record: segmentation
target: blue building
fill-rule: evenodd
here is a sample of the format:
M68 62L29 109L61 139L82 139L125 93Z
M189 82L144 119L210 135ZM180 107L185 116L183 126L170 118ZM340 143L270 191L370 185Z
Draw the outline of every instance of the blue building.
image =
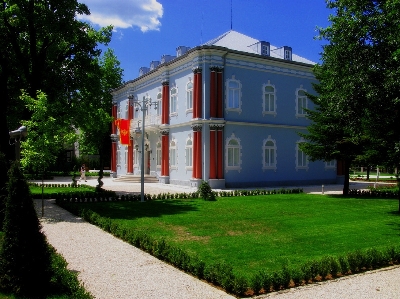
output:
M113 143L112 171L116 177L131 174L139 175L141 171L141 155L144 154L144 173L156 177L161 183L196 186L203 180L208 181L213 188L336 183L338 178L336 161L325 162L321 161L311 162L298 146L302 140L297 132L305 132L308 125L305 108L312 109L312 103L307 97L306 92L313 93L312 85L316 80L312 72L313 62L296 55L289 46L276 47L265 41L261 41L231 30L203 45L192 48L181 46L176 49L176 56L165 55L158 61L152 61L149 67L142 67L139 71L139 77L126 83L113 91L113 116L117 119L130 119L130 145L123 145L116 139ZM141 138L136 138L135 132L141 131L143 116L145 121L144 144L142 149ZM153 103L142 111L138 104ZM120 134L117 126L112 133Z

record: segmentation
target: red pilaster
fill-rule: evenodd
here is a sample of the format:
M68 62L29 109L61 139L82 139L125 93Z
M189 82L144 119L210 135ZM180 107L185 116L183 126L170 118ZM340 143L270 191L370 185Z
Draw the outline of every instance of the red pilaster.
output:
M202 177L202 133L200 129L197 133L197 151L196 170L196 177L197 179L201 179Z
M169 83L170 82L166 81L162 83L163 87L162 88L162 120L161 118L162 124L169 124Z
M196 178L197 170L197 153L198 155L197 146L197 131L193 131L193 153L192 160L193 158L192 165L192 178Z
M216 96L216 74L214 69L212 69L210 75L210 117L217 117L217 113Z
M215 141L216 137L215 130L216 129L210 128L210 169L209 178L211 179L215 179L216 177L216 166L215 155L216 151L215 144L216 143Z
M127 172L129 173L133 173L133 148L134 144L132 143L134 142L131 138L128 147L128 163ZM133 119L134 116L133 111L133 103L129 103L128 115L128 119L130 120Z
M162 141L161 139L162 145L162 149L161 156L162 154L161 169L161 175L164 176L169 176L169 135L164 133L162 136Z
M192 118L197 118L198 111L197 113L198 106L197 103L197 100L198 102L197 95L198 84L197 79L198 75L196 71L194 71L193 80L193 101L192 106L193 104L192 111Z
M217 117L219 118L223 118L223 107L222 88L222 73L220 70L217 74L217 100L216 98L217 106Z
M218 179L222 179L224 178L223 173L223 134L222 130L218 130L217 133L217 177Z
M196 90L197 94L197 102L196 100L197 106L197 113L195 118L201 118L202 116L202 75L201 70L200 68L197 74L197 86Z

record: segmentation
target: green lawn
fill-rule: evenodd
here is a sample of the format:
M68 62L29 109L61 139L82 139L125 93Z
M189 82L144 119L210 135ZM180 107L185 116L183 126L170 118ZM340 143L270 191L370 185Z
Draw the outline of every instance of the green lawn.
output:
M120 202L88 204L78 204L82 207L89 208L103 216L117 220L122 225L144 231L156 238L164 238L184 249L199 256L206 262L224 261L232 265L235 271L249 277L261 269L278 271L285 262L291 265L301 264L307 260L312 260L328 255L338 255L359 249L374 247L376 248L400 244L400 216L396 213L399 201L379 199L359 199L317 195L297 194L279 195L219 198L214 202L199 200L176 200L154 201L144 203L136 202Z
M43 193L48 194L65 193L78 191L87 192L95 192L93 187L89 186L80 185L78 188L64 187L47 187L43 188ZM33 195L37 194L41 195L42 193L42 187L38 186L30 186L30 190Z

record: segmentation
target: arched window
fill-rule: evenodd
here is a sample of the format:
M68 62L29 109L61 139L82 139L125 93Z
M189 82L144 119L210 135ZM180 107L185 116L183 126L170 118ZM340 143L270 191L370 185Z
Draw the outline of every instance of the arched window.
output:
M277 156L276 145L275 140L271 139L271 136L267 136L269 137L263 141L263 170L270 169L276 170L277 169L276 164L277 166Z
M301 85L300 89L297 89L296 92L296 117L302 117L306 116L307 113L306 110L308 107L308 99L306 94L306 90L303 89Z
M193 83L192 83L190 78L188 79L190 80L186 85L186 110L187 112L191 112L193 107Z
M176 169L177 167L177 148L175 140L172 140L170 143L170 168L172 169Z
M241 167L241 152L240 139L236 138L234 134L232 134L232 136L226 140L226 142L225 167L226 171L233 170L238 170L240 173Z
M157 95L157 116L161 116L162 112L162 94L160 91Z
M170 91L170 114L176 115L177 113L177 107L178 99L177 97L178 93L178 89L176 87L172 87Z
M305 142L303 138L296 143L296 170L303 169L308 170L309 166L308 167L309 162L308 157L303 151L302 152L299 146L300 143Z
M226 82L226 110L227 112L231 111L235 111L241 113L241 85L240 81L235 79L235 76L232 76L232 79L228 79Z
M193 147L192 144L192 139L190 138L188 138L186 142L185 151L185 157L186 165L186 169L192 169L192 163L193 159L192 152Z
M276 115L276 91L274 85L271 85L269 81L268 82L268 83L263 85L263 115L267 114L271 114Z
M162 156L161 151L161 142L158 142L156 146L156 162L157 168L161 168L161 160Z

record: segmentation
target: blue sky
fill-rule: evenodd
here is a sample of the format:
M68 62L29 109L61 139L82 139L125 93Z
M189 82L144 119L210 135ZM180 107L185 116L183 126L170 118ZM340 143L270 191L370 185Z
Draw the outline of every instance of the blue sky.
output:
M89 7L91 15L83 19L91 23L95 28L112 24L114 28L112 41L109 45L115 52L124 70L124 81L128 81L138 77L139 68L143 66L149 67L151 60L160 60L163 54L176 55L176 46L184 46L195 47L224 33L231 29L231 14L232 16L232 29L256 39L268 41L275 46L291 46L294 53L313 61L319 63L322 45L326 42L313 39L317 35L316 26L325 27L329 25L328 16L334 12L326 8L325 0L195 0L79 0Z

